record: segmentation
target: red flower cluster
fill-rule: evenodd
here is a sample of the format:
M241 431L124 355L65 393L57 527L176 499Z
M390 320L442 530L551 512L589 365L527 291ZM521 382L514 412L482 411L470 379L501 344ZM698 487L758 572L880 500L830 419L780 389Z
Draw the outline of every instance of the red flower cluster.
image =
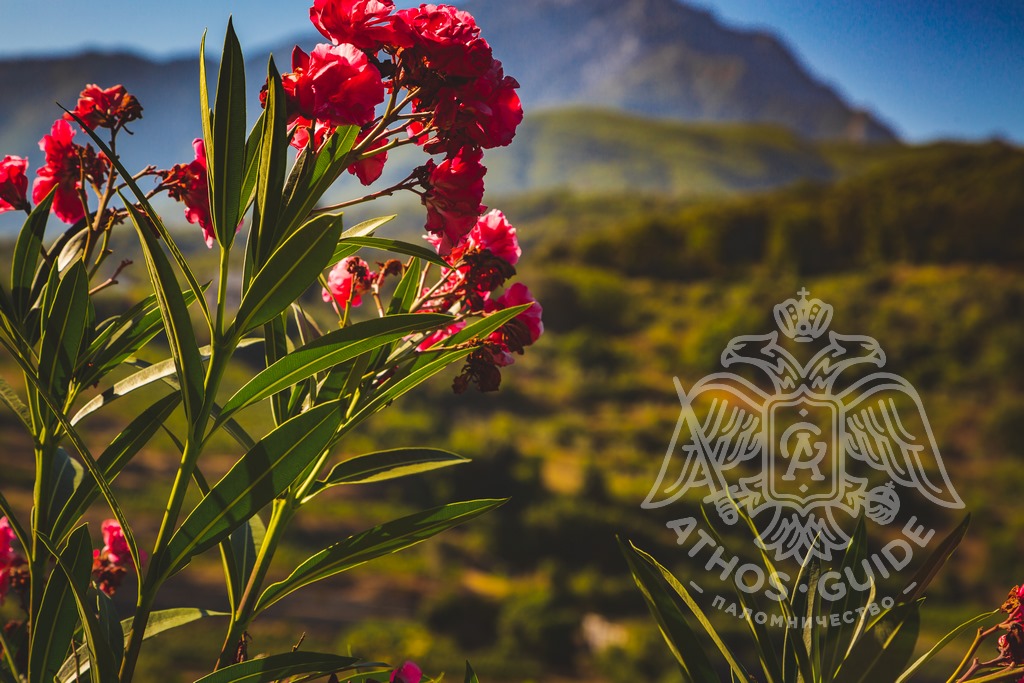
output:
M187 164L177 164L168 170L156 172L163 179L162 186L171 198L184 202L186 220L193 224L198 223L202 229L207 246L212 247L215 240L215 234L210 213L210 203L208 183L208 170L204 142L198 138L193 141L195 157L193 161Z
M54 122L50 133L40 140L39 147L45 154L45 165L38 170L33 186L33 201L39 203L56 187L52 211L64 223L74 223L84 218L86 214L84 191L86 182L99 186L104 182L110 165L105 156L96 153L91 145L82 146L72 142L75 132L67 121L60 119Z
M92 574L97 586L109 596L113 596L121 584L129 569L134 568L134 563L121 526L116 520L109 519L102 522L101 529L104 542L103 549L93 550L93 563ZM145 562L145 554L141 559Z
M525 304L531 305L487 339L482 347L469 356L466 365L454 384L456 392L461 393L474 383L483 391L496 390L500 384L500 368L514 363L514 354L522 354L526 347L536 342L543 333L542 308L524 284L512 284L499 298L492 295L515 273L514 265L522 255L515 229L500 211L494 210L478 219L472 228L445 256L451 267L444 272L442 285L435 290L424 293L426 300L421 310L471 312L488 314ZM425 351L462 330L466 324L460 320L441 330L435 331L420 342L418 350ZM444 236L427 238L440 252Z
M24 210L29 208L27 197L28 180L26 174L28 159L9 155L0 160L0 213L12 210Z
M482 211L483 181L482 149L510 144L523 115L516 79L506 76L471 14L451 6L427 4L396 11L393 0L315 0L310 10L311 21L332 44L317 46L309 56L296 46L292 58L292 71L283 75L293 147L319 149L339 125L358 125L363 129L354 149L360 158L348 169L366 186L381 177L388 149L398 144L418 143L428 154L445 154L441 162L429 161L414 174L427 212L427 231L444 237L443 254L470 230ZM388 91L393 102L377 117L375 108L383 102Z
M68 121L74 121L75 115L90 129L94 130L99 127L115 130L120 129L130 122L142 117L142 108L136 97L128 93L122 85L116 85L105 90L94 84L89 84L81 93L75 109L63 117Z
M17 570L25 564L25 559L13 549L13 543L16 537L7 517L1 517L0 522L0 604L2 604L11 586Z

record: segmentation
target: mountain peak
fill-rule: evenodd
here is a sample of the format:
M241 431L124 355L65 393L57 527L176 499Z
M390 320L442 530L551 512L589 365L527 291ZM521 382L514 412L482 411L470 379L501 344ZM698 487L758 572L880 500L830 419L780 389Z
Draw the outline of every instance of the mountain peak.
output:
M474 0L468 5L509 72L521 81L524 104L533 108L580 104L607 106L645 115L686 120L778 123L810 138L893 142L895 133L873 116L846 103L835 90L814 78L777 36L767 32L735 29L722 24L711 12L673 0L520 0L514 3Z

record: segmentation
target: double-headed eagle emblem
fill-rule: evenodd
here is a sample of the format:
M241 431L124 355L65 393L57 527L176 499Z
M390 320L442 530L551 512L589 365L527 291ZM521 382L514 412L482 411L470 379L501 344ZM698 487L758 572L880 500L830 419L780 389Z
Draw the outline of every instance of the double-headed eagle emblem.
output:
M862 513L879 524L889 524L897 517L901 501L896 485L913 490L937 505L958 509L964 506L948 477L918 393L903 377L882 371L887 357L875 338L828 331L834 309L804 290L773 309L778 332L734 337L720 356L725 371L706 376L687 391L677 377L674 382L681 404L681 413L655 485L642 506L655 509L673 503L689 491L698 492L729 525L737 522L736 504L757 521L764 547L774 551L777 559L801 559L812 552L826 561L850 539L843 529L843 515L856 518ZM792 352L780 344L779 331L794 343ZM796 356L810 356L804 364Z

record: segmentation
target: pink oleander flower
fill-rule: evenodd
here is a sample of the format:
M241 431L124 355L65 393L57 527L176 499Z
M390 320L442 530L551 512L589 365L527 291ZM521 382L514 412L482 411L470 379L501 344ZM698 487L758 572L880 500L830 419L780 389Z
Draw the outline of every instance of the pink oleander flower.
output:
M7 155L0 162L0 213L13 210L22 210L30 207L27 197L28 181L26 173L28 163L27 159L15 156Z
M98 587L109 596L114 596L130 569L135 569L134 562L121 526L115 519L109 519L102 522L101 529L104 545L101 549L94 549L92 575ZM142 552L141 561L145 563L146 555Z
M515 283L496 299L492 299L487 307L488 312L502 310L525 304L533 304L489 337L489 341L496 345L495 361L498 366L507 366L514 362L513 354L522 355L524 348L536 342L544 332L543 309L526 286L521 283Z
M328 288L322 289L322 297L324 302L333 302L337 310L344 309L347 304L353 307L361 306L362 301L362 295L370 292L376 275L371 273L368 264L358 256L351 256L344 259L334 266L328 276Z
M0 604L2 604L10 586L10 571L11 567L20 564L20 557L13 549L13 542L16 537L11 527L7 516L0 518Z
M64 223L75 223L85 217L85 209L80 192L82 188L82 178L99 185L106 177L107 161L90 146L83 147L72 142L75 132L66 120L58 119L51 128L51 132L40 140L39 147L45 154L45 165L37 170L37 176L33 184L33 201L38 204L56 187L52 211Z
M363 50L376 54L383 46L408 47L412 46L412 35L406 23L393 14L394 8L394 0L314 0L310 13L310 19L321 33L335 44L350 43Z
M421 4L418 8L399 10L396 15L409 26L415 38L415 43L403 59L415 71L414 64L421 63L425 67L444 76L475 78L486 72L492 62L492 50L486 41L480 37L480 30L471 14L448 5Z
M393 671L390 677L390 683L420 683L422 676L422 671L414 662L407 661Z
M522 255L522 250L518 242L516 228L510 224L504 214L499 210L495 209L479 217L472 230L468 233L466 243L470 248L478 250L488 250L494 255L514 266Z
M466 321L458 321L446 327L436 330L424 338L417 346L417 350L421 352L425 351L456 334L466 327Z
M377 181L382 175L389 154L385 151L380 152L356 162L348 167L348 172L356 176L362 185L367 186ZM368 153L386 146L389 141L385 138L381 138L363 152ZM369 132L365 130L357 139L356 144L360 143Z
M121 526L116 520L109 519L102 522L101 531L104 542L104 546L101 552L105 552L110 562L116 565L131 566L133 563L129 548Z
M384 102L385 90L379 71L369 61L365 53L348 43L338 45L320 44L308 55L297 47L293 50L292 61L293 72L282 75L282 85L288 100L289 121L293 123L299 117L319 122L332 128L344 125L364 125L374 118L376 106ZM261 99L265 102L265 94Z
M187 164L177 164L169 170L157 172L163 179L163 186L167 188L170 198L184 202L186 220L192 224L198 224L202 229L207 246L212 248L216 238L210 211L207 162L204 143L200 137L193 141L195 159Z
M430 159L424 167L426 193L421 198L427 210L426 228L428 232L441 236L442 240L438 245L438 253L445 255L473 228L479 216L487 208L480 203L484 193L484 176L487 169L481 164L482 154L480 149L465 148L438 164Z
M142 117L142 108L135 96L128 93L121 84L103 90L95 84L89 84L81 93L75 109L70 113L65 113L64 118L69 121L74 121L73 114L82 120L86 127L93 130L98 127L116 129Z

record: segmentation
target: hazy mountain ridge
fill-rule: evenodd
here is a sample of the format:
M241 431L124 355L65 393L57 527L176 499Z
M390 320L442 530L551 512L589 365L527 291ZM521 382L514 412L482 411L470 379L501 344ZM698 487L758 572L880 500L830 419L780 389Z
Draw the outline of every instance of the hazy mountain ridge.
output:
M814 80L778 40L768 34L739 31L724 26L708 13L670 0L529 0L515 3L472 0L465 5L472 10L507 69L522 83L522 97L528 109L574 105L598 106L681 120L777 123L808 138L894 140L893 132L869 116L854 110L829 88ZM0 99L0 153L31 156L34 166L43 160L35 145L60 113L55 102L71 107L86 82L107 86L120 82L139 97L146 117L132 127L137 137L123 140L120 150L131 166L151 162L164 166L189 159L191 139L199 133L196 57L161 61L125 53L88 53L70 56L0 60L0 86L13 95ZM254 94L263 80L268 50L247 46L251 120L258 105ZM287 70L292 41L272 47L282 70ZM309 48L320 37L312 30L297 42ZM216 39L210 39L210 54L215 54Z

